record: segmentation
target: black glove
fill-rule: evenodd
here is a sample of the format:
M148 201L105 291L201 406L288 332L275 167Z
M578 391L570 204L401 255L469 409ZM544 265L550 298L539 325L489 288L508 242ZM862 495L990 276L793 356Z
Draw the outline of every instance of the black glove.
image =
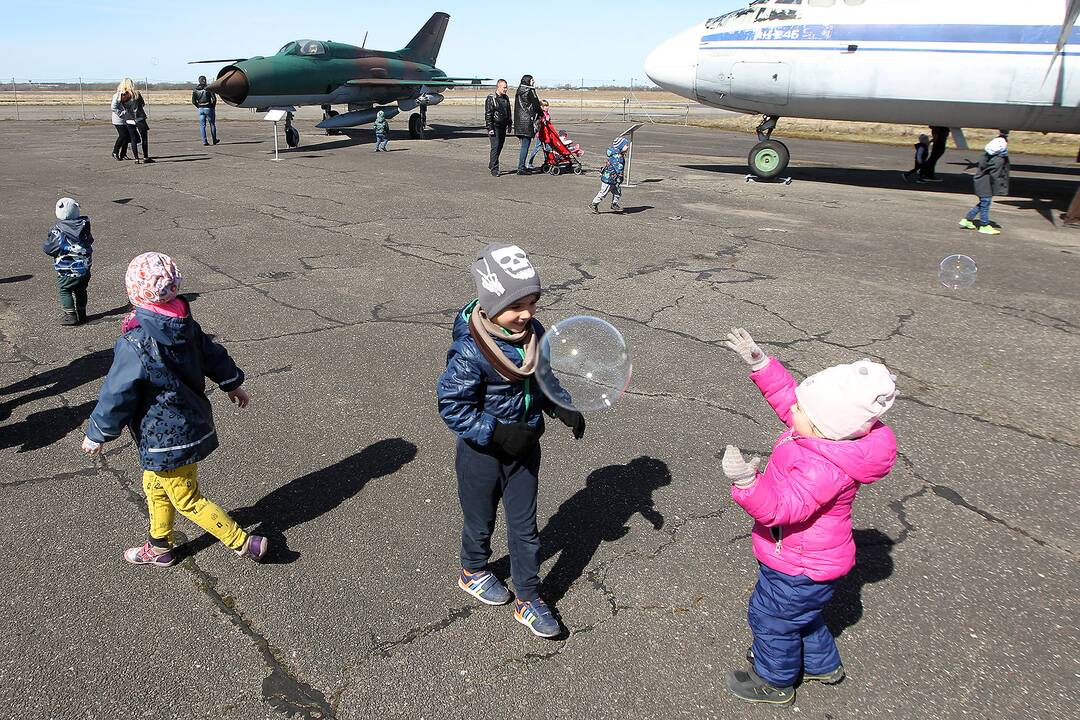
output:
M526 423L518 422L509 424L496 422L491 440L507 454L515 458L523 458L529 455L539 441L540 433L529 427Z
M586 423L583 415L579 411L571 410L558 405L553 412L554 416L567 426L571 428L575 439L581 439L585 433Z

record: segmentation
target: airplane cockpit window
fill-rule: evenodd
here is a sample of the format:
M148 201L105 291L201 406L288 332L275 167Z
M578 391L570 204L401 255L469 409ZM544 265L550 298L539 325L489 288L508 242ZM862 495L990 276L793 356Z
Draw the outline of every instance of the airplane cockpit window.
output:
M759 8L753 22L780 21L796 20L798 16L798 6L802 4L802 0L772 0L768 6Z
M709 18L705 24L706 29L716 29L739 21L744 18L754 22L781 21L788 21L797 19L799 15L799 8L804 0L751 0L746 8L730 12L720 16ZM836 0L809 0L810 4L833 4Z
M289 42L284 45L276 54L281 55L295 54L299 47L296 42Z
M814 7L832 7L836 5L836 0L808 0L808 5Z
M303 56L315 56L324 55L326 51L325 45L321 42L312 40L303 40L298 41L299 47L299 54Z
M863 4L866 0L844 0L845 5L854 6Z

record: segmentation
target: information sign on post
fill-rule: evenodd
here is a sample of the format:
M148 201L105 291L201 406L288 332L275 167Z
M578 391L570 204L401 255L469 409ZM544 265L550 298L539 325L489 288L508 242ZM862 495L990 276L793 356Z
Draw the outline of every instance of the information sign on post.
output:
M617 137L625 137L631 142L627 152L627 157L625 165L623 187L636 187L631 182L631 171L634 135L635 131L643 126L644 123L638 123L633 125Z
M274 156L273 161L279 161L278 148L278 123L286 117L287 111L279 109L272 109L266 113L263 120L270 121L274 124Z

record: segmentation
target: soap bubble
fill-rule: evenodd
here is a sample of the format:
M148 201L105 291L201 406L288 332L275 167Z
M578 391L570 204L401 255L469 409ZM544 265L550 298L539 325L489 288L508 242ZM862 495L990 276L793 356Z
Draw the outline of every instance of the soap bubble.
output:
M541 341L535 375L543 392L557 404L569 409L581 411L599 410L612 407L628 388L632 372L632 363L623 338L616 328L604 320L589 316L575 316L559 322L548 329Z
M965 255L950 255L942 260L939 266L939 279L942 285L953 290L969 288L975 283L977 274L977 266L973 259Z

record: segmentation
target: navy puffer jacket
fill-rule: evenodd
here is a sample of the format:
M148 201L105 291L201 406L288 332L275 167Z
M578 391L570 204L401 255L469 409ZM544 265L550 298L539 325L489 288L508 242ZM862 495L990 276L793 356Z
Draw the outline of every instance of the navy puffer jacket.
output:
M90 418L86 434L92 441L105 442L119 437L124 427L129 427L139 447L142 467L148 470L170 470L204 459L218 446L210 402L205 393L204 377L208 377L226 391L234 390L242 384L244 376L224 348L211 340L191 316L176 319L137 307L134 313L139 325L121 336L115 346L113 363L102 387L98 402Z
M485 446L490 444L496 422L505 423L526 422L530 427L542 433L544 429L543 411L550 409L550 403L542 393L532 377L521 383L510 383L492 367L478 348L469 331L468 319L479 303L475 300L457 314L453 328L453 341L448 351L446 369L438 380L437 389L440 414L449 428L462 438L477 445ZM518 366L523 362L519 346L496 339L497 344L506 356ZM533 328L539 340L544 332L544 327L534 319Z

